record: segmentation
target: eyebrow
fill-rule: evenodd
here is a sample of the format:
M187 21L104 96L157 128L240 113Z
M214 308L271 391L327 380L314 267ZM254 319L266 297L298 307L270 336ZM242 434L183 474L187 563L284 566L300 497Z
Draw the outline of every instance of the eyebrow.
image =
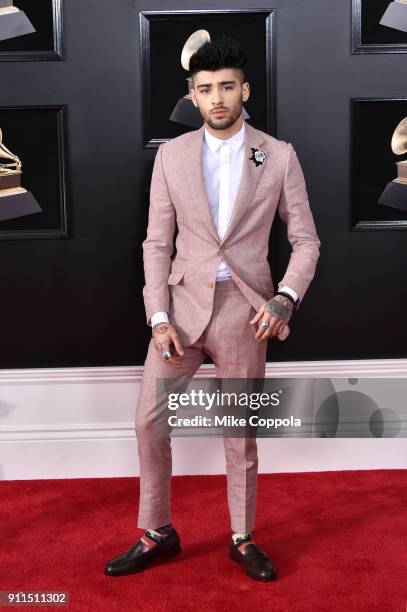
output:
M231 81L221 81L220 84L222 85L229 84L233 84L237 81L233 80ZM198 89L200 87L208 87L212 85L213 84L209 83L207 84L203 84L197 85Z

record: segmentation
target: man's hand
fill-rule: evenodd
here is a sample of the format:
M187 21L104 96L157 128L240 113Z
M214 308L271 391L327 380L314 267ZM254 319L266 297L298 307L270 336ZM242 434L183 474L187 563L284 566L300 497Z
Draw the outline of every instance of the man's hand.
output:
M260 322L255 337L256 339L263 340L271 338L275 336L280 340L285 340L288 336L290 332L288 324L292 314L293 304L289 299L282 295L277 295L270 300L262 305L256 315L249 323L254 326L259 320ZM271 325L266 329L261 325L262 321L266 321Z
M174 365L181 365L181 361L184 351L179 337L173 325L163 322L154 326L153 331L153 335L154 345L160 359L166 363L170 363ZM162 354L163 351L167 351L171 353L170 359L166 360Z

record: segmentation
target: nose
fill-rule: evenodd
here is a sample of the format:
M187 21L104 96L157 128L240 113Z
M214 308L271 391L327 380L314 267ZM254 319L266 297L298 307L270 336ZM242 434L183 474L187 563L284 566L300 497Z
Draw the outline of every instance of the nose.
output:
M221 88L217 87L215 87L214 89L213 87L212 100L212 106L216 107L219 106L223 106L223 101L222 92Z

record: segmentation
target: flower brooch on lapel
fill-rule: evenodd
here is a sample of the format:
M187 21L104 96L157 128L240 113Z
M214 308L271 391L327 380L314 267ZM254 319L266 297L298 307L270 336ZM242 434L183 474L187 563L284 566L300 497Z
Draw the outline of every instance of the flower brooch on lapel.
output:
M266 156L266 152L261 149L251 147L252 155L249 159L253 161L256 165L256 167L257 167L262 164L265 160Z

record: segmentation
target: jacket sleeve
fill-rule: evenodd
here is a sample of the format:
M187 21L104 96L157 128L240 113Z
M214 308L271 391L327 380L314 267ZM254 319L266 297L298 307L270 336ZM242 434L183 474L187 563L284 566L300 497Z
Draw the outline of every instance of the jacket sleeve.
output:
M147 320L147 324L150 324L151 318L154 313L165 311L169 313L169 299L168 280L171 264L171 257L174 251L174 236L176 225L176 212L170 197L168 188L163 168L163 150L166 143L162 143L158 148L153 167L150 192L150 201L147 234L146 238L142 244L145 284L143 288L143 295Z
M315 226L309 203L304 176L296 153L292 145L288 142L288 151L285 174L278 209L279 216L287 225L287 237L292 247L292 251L285 275L278 284L279 290L283 285L287 285L298 293L299 299L295 307L298 308L314 276L319 253L320 241L317 235Z

